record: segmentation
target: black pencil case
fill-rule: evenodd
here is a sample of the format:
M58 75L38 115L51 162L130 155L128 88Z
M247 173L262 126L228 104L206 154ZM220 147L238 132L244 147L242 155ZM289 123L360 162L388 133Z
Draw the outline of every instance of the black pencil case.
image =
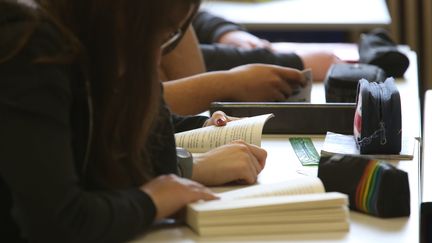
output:
M354 135L361 154L399 154L401 150L402 130L401 104L400 95L393 78L388 78L382 83L373 82L363 79L359 81L356 102L356 111L354 117Z
M347 194L349 197L349 207L354 210L379 217L387 218L392 217L401 217L410 215L410 193L408 175L406 172L398 169L389 163L381 161L372 160L365 157L342 155L335 155L331 157L321 157L318 170L318 176L322 181L327 192L335 191Z
M358 46L359 50L359 62L363 63L376 65L380 67L385 71L388 76L399 77L403 76L409 65L409 60L407 56L398 50L396 43L391 39L389 33L384 29L378 28L366 34L362 34L360 38Z
M357 88L359 80L363 78L371 81L378 82L382 82L386 77L385 73L382 69L378 67L373 65L363 64L353 64L341 63L339 64L333 64L330 68L324 81L325 87L326 102L332 102L355 103Z

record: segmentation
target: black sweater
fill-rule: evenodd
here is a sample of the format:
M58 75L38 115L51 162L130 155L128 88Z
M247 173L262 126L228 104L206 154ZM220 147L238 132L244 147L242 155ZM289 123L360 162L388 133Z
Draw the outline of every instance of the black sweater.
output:
M231 31L240 30L245 30L243 27L227 20L213 15L205 11L200 11L197 15L193 22L193 26L198 38L203 55L207 70L208 71L228 70L237 66L246 64L257 63L271 64L300 69L304 69L302 61L299 56L294 53L276 53L264 48L248 49L243 49L225 45L215 44L223 34Z
M139 189L139 184L120 190L110 190L101 186L87 184L82 172L86 156L89 133L89 123L92 118L88 108L90 96L85 88L84 80L75 65L62 65L34 64L33 60L38 57L60 52L65 49L65 42L58 30L48 21L36 22L36 30L23 49L12 58L0 63L0 209L1 242L9 234L16 233L10 222L16 223L22 236L32 242L122 242L130 239L150 227L155 217L155 207L150 197ZM162 105L162 121L152 134L151 151L157 174L177 173L175 146L173 132L201 126L207 117L185 117L171 116L168 109ZM0 0L0 57L4 57L28 29L28 24L33 21L21 7ZM156 135L165 139L157 139Z

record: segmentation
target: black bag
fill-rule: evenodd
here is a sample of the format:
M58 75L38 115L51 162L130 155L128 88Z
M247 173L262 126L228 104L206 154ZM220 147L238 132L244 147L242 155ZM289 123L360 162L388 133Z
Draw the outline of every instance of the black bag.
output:
M389 217L400 217L410 215L410 195L408 174L388 163L369 159L364 157L341 155L335 155L331 157L321 157L318 170L318 176L322 181L327 192L335 191L347 194L349 197L349 207L354 210L380 217L388 218Z
M402 129L401 112L401 105L400 96L393 78L388 78L382 83L370 82L364 79L359 81L356 102L356 111L354 117L354 135L361 154L399 154L401 150Z
M403 76L409 65L409 61L408 57L398 50L397 46L394 41L390 38L389 34L386 30L382 29L376 29L367 34L362 34L359 41L359 62L363 63L376 65L380 67L385 71L388 76L399 77Z
M371 81L378 82L382 82L386 77L385 73L382 69L378 67L373 65L363 64L353 64L341 63L339 64L333 64L328 71L326 77L324 81L325 87L326 102L335 102L354 103L356 98L356 93L359 80L363 78Z

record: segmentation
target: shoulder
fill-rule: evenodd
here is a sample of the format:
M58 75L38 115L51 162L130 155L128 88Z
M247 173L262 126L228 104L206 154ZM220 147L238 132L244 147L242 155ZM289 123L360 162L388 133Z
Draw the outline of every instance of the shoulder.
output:
M67 42L65 37L52 21L42 15L40 11L36 8L17 3L16 1L4 0L0 0L0 61L16 55L24 51L26 57L35 59L39 57L54 55L67 50Z
M32 81L51 80L45 77L39 79L36 77L47 76L51 76L55 73L58 75L64 74L64 71L69 69L70 65L57 65L61 62L54 61L56 57L67 56L71 49L70 45L66 37L56 24L42 13L38 8L26 6L10 0L0 0L0 75L4 78L2 84L9 83L6 81L18 81L14 78L5 79L5 77L11 77L19 75L21 79L32 84Z
M39 62L40 59L52 57L68 52L68 42L54 23L45 18L38 16L37 10L4 0L0 0L0 107L6 107L10 110L28 111L34 114L39 114L50 117L57 113L55 118L64 123L67 119L67 112L75 94L72 88L73 83L78 83L74 79L73 64L65 64L53 62Z

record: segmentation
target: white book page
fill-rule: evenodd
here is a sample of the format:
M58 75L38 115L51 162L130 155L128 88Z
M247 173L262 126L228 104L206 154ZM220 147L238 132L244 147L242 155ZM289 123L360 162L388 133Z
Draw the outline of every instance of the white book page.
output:
M256 185L250 186L243 188L217 194L221 199L242 199L251 198L266 197L275 196L294 195L307 194L318 193L322 193L326 191L321 181L318 177L301 177L285 181L280 183Z
M275 115L272 114L263 115L245 118L229 122L224 126L220 127L214 126L205 127L175 134L176 146L186 148L189 152L196 153L205 152L209 150L239 139L244 140L245 142L260 146L261 142L262 130L266 121Z
M350 155L361 155L356 143L355 139L353 135L346 135L329 132L327 132L323 146L321 151L321 155L331 155L335 154ZM411 137L402 136L402 146L400 154L369 154L363 155L369 157L373 159L404 160L411 160L413 159L415 143L415 138Z

